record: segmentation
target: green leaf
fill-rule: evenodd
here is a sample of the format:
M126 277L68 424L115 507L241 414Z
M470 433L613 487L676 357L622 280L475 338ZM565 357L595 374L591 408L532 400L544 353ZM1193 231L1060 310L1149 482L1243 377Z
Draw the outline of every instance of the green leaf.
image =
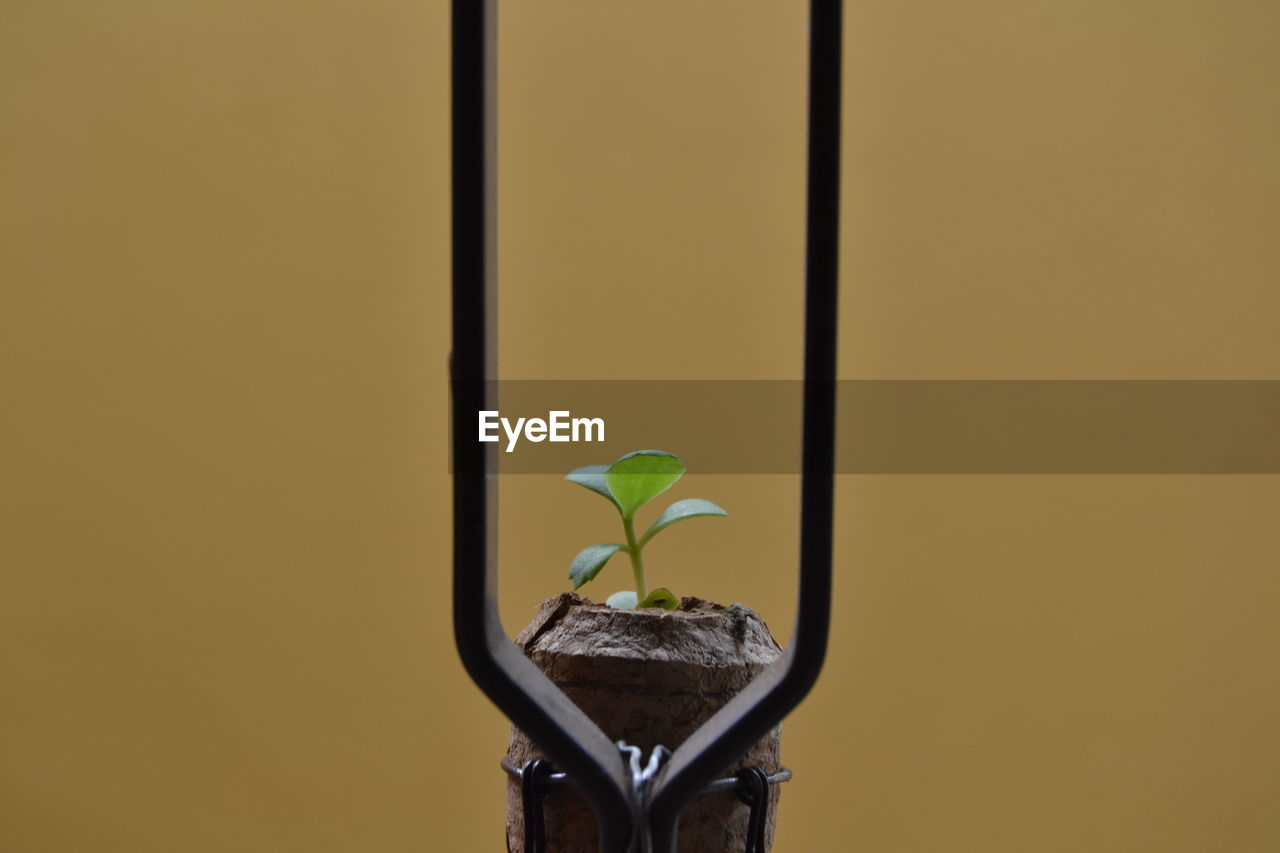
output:
M639 540L638 544L641 548L656 534L667 527L679 521L702 516L728 516L727 512L712 502L702 499L685 499L676 502L669 506Z
M606 601L607 605L616 609L625 610L631 610L636 608L637 598L635 591L620 591L609 596Z
M625 518L631 519L638 508L670 487L684 474L685 468L679 457L661 450L641 450L622 456L609 467L604 475L607 487Z
M617 507L618 503L610 491L605 479L605 474L609 466L603 465L588 465L571 471L565 479L583 486L603 496Z
M626 551L626 546L612 543L588 546L576 555L571 564L568 576L573 581L575 590L594 578L617 551Z
M653 607L669 610L676 610L680 603L680 599L674 595L671 591L665 588L658 588L651 591L636 607L639 608L648 608Z

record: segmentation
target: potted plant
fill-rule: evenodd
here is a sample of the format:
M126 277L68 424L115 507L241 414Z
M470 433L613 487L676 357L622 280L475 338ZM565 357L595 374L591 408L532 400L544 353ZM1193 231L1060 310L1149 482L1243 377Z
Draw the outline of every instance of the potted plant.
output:
M640 450L623 456L610 465L593 465L574 470L565 478L603 496L618 510L624 541L585 547L570 563L569 576L575 591L596 578L612 557L624 552L630 559L634 589L614 592L601 605L570 591L545 600L531 623L517 636L516 643L613 741L624 741L648 754L659 745L674 749L780 654L780 648L756 612L737 604L728 607L697 597L677 597L666 587L649 589L643 549L659 533L678 522L699 517L728 516L716 503L694 497L676 501L664 510L642 534L637 534L636 512L676 483L686 470L678 456L661 450ZM729 789L698 797L685 811L678 826L680 851L742 851L747 840L749 809ZM553 787L543 803L547 853L592 853L598 848L595 816L583 797L569 786ZM753 765L772 775L780 770L778 728L749 750L728 773ZM508 850L524 853L524 829L519 780L511 779L508 788ZM541 755L524 734L512 726L507 765L518 768ZM778 786L771 786L766 845L771 845Z

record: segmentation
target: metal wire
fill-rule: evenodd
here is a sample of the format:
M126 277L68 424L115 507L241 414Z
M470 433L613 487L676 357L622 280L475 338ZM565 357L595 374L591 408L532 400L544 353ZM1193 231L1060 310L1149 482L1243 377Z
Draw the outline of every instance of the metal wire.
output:
M725 790L734 790L740 786L740 779L736 776L717 778L699 791L699 796ZM793 774L789 768L781 767L778 772L765 776L769 785L781 784L792 779ZM508 757L504 755L499 762L502 768L510 777L522 782L522 769L514 766L510 761ZM556 785L567 783L568 779L568 774L562 771L553 771L542 780L543 784Z

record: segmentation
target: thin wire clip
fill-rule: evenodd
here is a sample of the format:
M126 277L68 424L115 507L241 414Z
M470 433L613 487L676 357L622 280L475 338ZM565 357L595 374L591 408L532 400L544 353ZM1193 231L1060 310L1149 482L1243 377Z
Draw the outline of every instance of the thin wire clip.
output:
M736 777L738 784L736 791L740 800L749 805L748 829L745 853L767 853L765 844L769 802L769 777L757 765L741 768Z
M525 853L545 853L545 837L544 814L542 803L554 773L554 767L546 759L536 758L526 763L520 773L522 805L525 829Z
M699 796L731 789L749 808L747 841L744 853L766 853L765 845L770 786L789 781L792 777L792 770L782 766L777 773L767 774L759 767L743 767L736 775L716 779L701 789ZM517 769L504 754L499 764L507 774L521 783L521 797L524 816L526 853L545 853L545 826L542 802L551 786L567 784L569 774L556 770L546 759L534 758ZM626 758L634 787L643 801L654 780L671 754L670 750L660 745L654 749L646 766L641 766L642 750L618 740L617 745ZM647 839L642 838L638 849L644 850Z

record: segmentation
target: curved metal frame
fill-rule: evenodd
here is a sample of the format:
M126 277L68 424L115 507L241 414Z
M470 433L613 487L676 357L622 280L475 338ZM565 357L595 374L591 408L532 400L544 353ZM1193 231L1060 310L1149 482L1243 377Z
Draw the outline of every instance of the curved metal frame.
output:
M644 814L616 745L515 647L501 625L496 600L496 445L458 440L472 431L478 409L497 409L493 379L496 375L495 177L496 157L496 0L452 0L453 316L451 359L454 481L454 627L459 656L474 682L578 787L596 811L603 853L624 853L645 836L652 853L674 853L678 816L699 792L797 705L814 685L825 657L830 619L834 452L840 159L842 0L811 0L805 290L804 404L798 611L794 635L783 656L675 750L649 795Z

